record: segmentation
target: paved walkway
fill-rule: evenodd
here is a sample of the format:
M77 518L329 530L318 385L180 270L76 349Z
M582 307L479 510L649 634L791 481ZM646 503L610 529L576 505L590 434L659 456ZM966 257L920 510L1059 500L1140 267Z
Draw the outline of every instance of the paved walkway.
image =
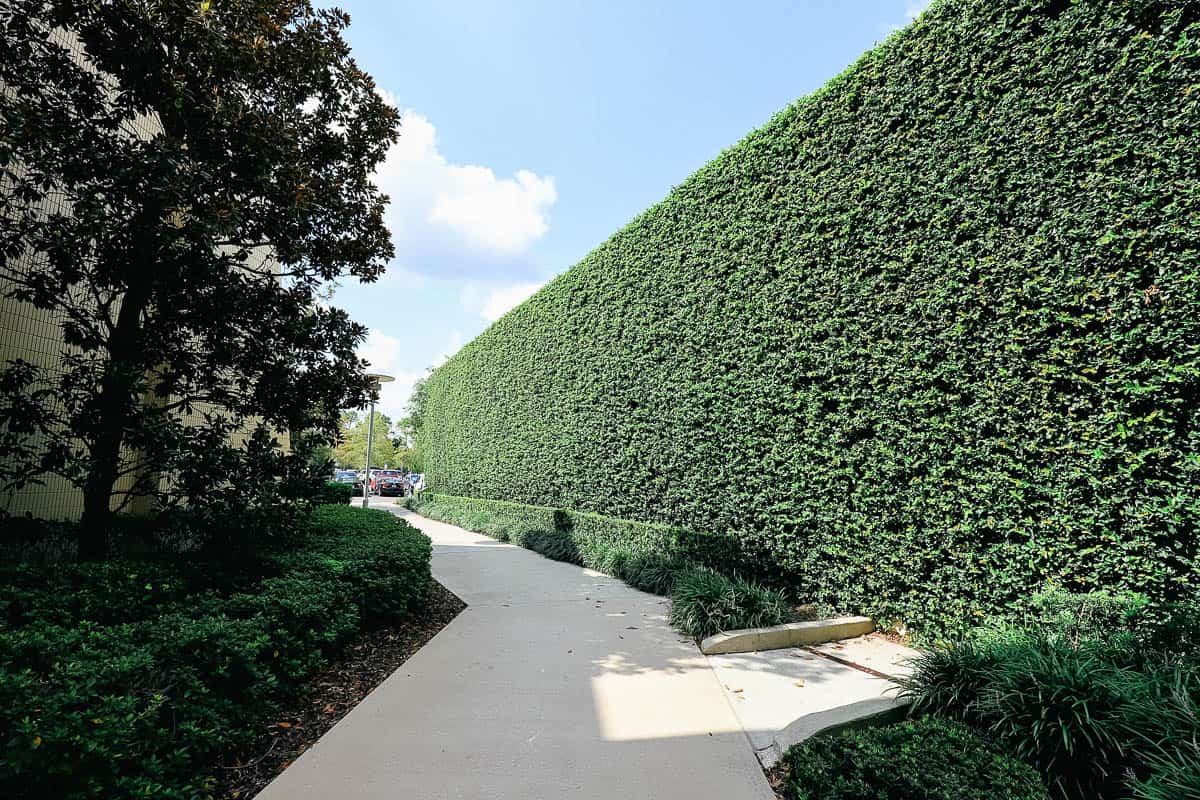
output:
M720 681L760 761L770 766L782 755L782 749L796 740L781 733L799 719L820 717L823 713L868 701L887 700L890 705L898 703L895 679L910 672L906 661L918 655L916 651L873 634L858 638L808 647L776 649L768 651L707 656L708 662Z
M668 628L666 599L636 591L619 581L445 524L402 512L389 502L378 504L405 516L434 540L433 573L469 606L258 796L263 800L386 798L390 800L587 800L672 800L774 800L749 742L717 676L697 648Z

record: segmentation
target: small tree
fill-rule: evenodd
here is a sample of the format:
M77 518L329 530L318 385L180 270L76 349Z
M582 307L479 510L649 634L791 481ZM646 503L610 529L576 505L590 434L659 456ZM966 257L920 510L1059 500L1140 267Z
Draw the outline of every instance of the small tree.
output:
M334 456L338 464L345 467L358 469L366 466L366 458L368 431L368 415L365 411L361 415L354 413L344 415L341 440L334 450ZM396 448L390 436L392 425L390 418L379 412L375 412L371 467L382 467L385 463L397 469L400 463Z
M108 518L128 500L170 484L162 499L201 502L243 464L282 477L287 467L282 455L271 460L265 431L295 429L336 437L339 408L364 404L370 385L354 349L366 332L343 312L316 303L322 287L344 275L374 281L394 252L382 218L386 199L372 182L371 175L397 134L398 114L378 96L371 78L356 66L341 35L350 18L336 9L314 9L309 0L100 3L81 0L8 0L0 8L0 254L0 284L9 296L58 316L65 344L61 369L45 370L19 361L6 365L0 384L9 416L0 440L16 456L5 477L9 490L46 472L64 475L83 489L82 557L103 555ZM257 426L244 448L230 439Z
M415 383L406 408L406 413L397 424L400 435L406 445L407 457L410 470L417 472L424 472L424 445L421 437L424 409L427 397L426 378L422 378Z

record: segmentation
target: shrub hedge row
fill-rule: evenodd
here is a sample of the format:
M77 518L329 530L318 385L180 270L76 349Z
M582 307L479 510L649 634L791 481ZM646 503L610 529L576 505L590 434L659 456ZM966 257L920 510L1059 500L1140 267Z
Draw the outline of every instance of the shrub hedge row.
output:
M354 496L354 488L352 484L330 481L326 481L318 490L312 500L315 504L348 504Z
M4 566L0 593L0 797L19 798L167 797L198 798L210 796L209 770L220 755L250 743L258 732L255 723L320 667L331 652L365 627L417 609L429 587L431 545L423 534L386 512L325 505L314 510L293 548L232 570L227 564L178 560Z
M589 567L621 579L636 589L672 597L670 621L680 632L698 639L723 631L778 624L792 619L792 610L783 593L713 567L737 563L737 553L729 548L732 543L678 529L582 513L496 501L424 493L420 499L411 499L404 505L424 515L467 528L534 551L552 559Z
M454 514L453 523L484 532L481 520L507 524L510 530L550 530L569 533L581 548L606 545L641 554L650 553L675 556L729 573L761 577L755 557L745 551L739 538L726 534L697 531L661 524L622 519L601 514L502 501L425 492L416 507L426 514L431 508L442 507L442 514Z
M871 728L815 737L790 748L782 760L783 780L780 793L785 800L965 800L969 798L991 798L995 800L1049 800L1046 789L1034 769L1005 753L1000 746L961 724L929 718L880 728Z
M1157 602L1198 590L1197 531L1200 523L1200 235L1200 4L1175 0L940 0L918 20L709 164L437 369L429 379L420 436L430 486L448 494L509 500L732 535L768 569L778 569L812 599L932 631L960 628L979 614L996 612L1048 581L1080 591L1106 586L1141 590Z

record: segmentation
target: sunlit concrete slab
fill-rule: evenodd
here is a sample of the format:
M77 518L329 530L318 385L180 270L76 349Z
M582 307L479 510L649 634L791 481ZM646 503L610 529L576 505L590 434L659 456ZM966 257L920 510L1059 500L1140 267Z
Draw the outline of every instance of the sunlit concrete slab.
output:
M802 718L847 707L856 707L867 715L893 706L899 688L893 679L906 672L905 661L918 653L876 634L847 640L799 648L779 649L750 653L711 655L707 657L756 752L766 761L777 758L777 739L779 734Z
M911 661L920 654L918 650L902 645L879 634L875 634L811 646L813 650L856 665L870 669L893 678L904 678L911 672Z

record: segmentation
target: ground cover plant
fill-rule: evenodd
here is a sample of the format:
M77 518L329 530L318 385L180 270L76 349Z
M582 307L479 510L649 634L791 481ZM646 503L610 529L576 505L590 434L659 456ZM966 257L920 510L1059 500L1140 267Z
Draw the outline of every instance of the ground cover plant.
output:
M427 537L387 512L322 505L303 518L289 540L231 563L206 556L117 560L90 563L10 564L0 568L0 723L0 795L13 798L158 797L201 798L209 793L210 771L219 755L245 746L255 737L255 723L314 674L338 648L358 632L420 609L429 587L431 546Z
M672 597L670 623L682 633L698 639L723 631L774 625L792 620L793 608L780 591L761 585L729 571L740 562L730 541L661 526L498 501L479 500L427 493L418 499L407 499L404 505L426 516L473 530L539 552L546 557L595 569L621 579L639 590ZM725 572L709 565L720 564Z
M1200 528L1200 247L1200 153L1194 121L1200 109L1200 5L1172 0L943 0L816 93L787 109L713 161L433 372L421 391L418 437L431 489L464 497L497 498L729 536L766 571L779 571L807 598L936 635L965 630L982 616L1016 612L1016 601L1051 582L1082 592L1101 587L1137 590L1160 606L1198 590L1196 529Z
M419 612L358 635L298 691L284 699L282 705L271 712L270 719L274 724L259 727L257 740L243 750L229 753L215 772L217 780L212 796L232 800L247 800L255 796L362 701L460 613L466 604L434 580L431 585L430 598Z
M312 500L319 504L348 504L354 496L354 488L352 484L326 481L318 490Z
M1072 595L1057 590L1034 599L1025 621L986 626L956 644L927 652L917 659L905 690L917 713L930 713L968 723L1002 743L1009 752L1039 769L1053 797L1065 800L1127 800L1131 798L1200 798L1196 753L1200 730L1200 653L1195 640L1178 634L1200 624L1200 606L1193 602L1171 606L1149 615L1146 598L1103 593Z
M781 795L787 800L962 800L987 797L999 800L1047 800L1048 795L1036 772L1023 762L1006 754L1001 747L962 724L927 718L878 728L868 728L815 737L790 748L781 762Z

